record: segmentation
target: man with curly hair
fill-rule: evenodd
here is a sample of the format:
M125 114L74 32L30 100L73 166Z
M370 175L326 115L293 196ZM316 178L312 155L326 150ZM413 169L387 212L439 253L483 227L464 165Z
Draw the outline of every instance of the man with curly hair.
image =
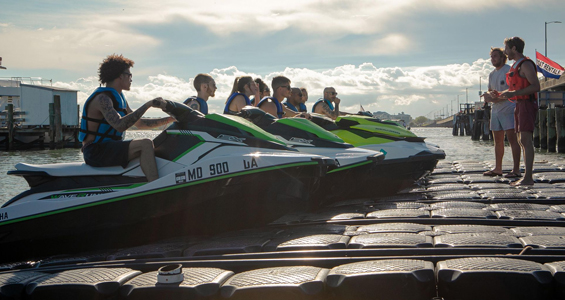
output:
M164 109L166 105L166 101L159 97L149 101L133 112L123 95L122 90L130 90L132 79L130 68L135 64L132 60L125 58L121 55L112 54L105 58L99 68L99 81L106 87L100 87L95 90L84 104L79 139L83 144L82 150L86 165L97 167L115 166L119 165L125 168L131 159L140 158L140 165L149 182L158 178L158 172L155 159L153 142L149 139L136 139L127 141L123 140L125 131L134 125L140 129L149 129L164 125L174 120L170 117L155 119L142 119L143 114L150 108L154 107Z

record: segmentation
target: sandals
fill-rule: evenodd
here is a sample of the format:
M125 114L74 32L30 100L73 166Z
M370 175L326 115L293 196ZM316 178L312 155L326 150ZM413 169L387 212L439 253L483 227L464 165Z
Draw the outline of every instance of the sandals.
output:
M493 177L498 176L502 176L503 174L501 173L497 173L492 170L490 170L485 172L484 171L483 176L486 176Z
M522 177L521 174L516 173L512 172L510 172L503 177L508 178L520 178Z

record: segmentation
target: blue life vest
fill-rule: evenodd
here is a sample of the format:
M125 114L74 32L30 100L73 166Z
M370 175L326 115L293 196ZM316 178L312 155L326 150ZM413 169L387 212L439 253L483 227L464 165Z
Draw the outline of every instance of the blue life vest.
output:
M114 88L104 87L98 87L90 96L86 101L84 105L81 121L81 126L79 132L79 141L82 142L89 135L93 135L96 137L93 143L115 140L124 140L123 132L119 132L108 123L104 118L100 119L88 118L88 107L91 100L95 98L98 94L106 92L112 100L114 108L121 117L127 116L127 103L122 93L118 93ZM88 121L92 122L99 123L97 131L88 131Z
M283 118L284 112L281 103L275 98L271 96L267 97L265 97L261 100L257 106L258 107L260 108L263 103L268 102L269 99L273 100L273 102L276 106L277 110L277 117L279 118Z
M286 100L285 100L281 103L291 110L297 112L299 112L297 108L289 102Z
M234 98L239 95L243 96L246 102L246 105L251 105L250 99L244 94L242 93L233 93L228 99L225 106L224 111L223 113L225 114L234 113L229 110L229 107Z
M300 103L299 106L299 110L297 111L302 112L307 112L307 108L305 104L304 103Z
M208 107L207 103L204 99L194 96L187 98L183 103L187 105L189 105L187 104L193 100L194 100L198 102L200 108L199 111L206 115L208 114Z
M315 108L319 103L324 102L328 105L330 110L333 111L334 111L334 107L331 101L327 99L323 99L321 98L313 105L312 110L312 112L315 112Z

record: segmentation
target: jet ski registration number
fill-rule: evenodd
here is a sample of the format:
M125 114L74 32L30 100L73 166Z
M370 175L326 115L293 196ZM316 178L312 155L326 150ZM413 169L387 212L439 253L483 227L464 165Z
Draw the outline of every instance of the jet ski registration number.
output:
M221 163L211 164L209 167L210 175L212 176L222 174L229 173L229 166L227 162L223 162Z

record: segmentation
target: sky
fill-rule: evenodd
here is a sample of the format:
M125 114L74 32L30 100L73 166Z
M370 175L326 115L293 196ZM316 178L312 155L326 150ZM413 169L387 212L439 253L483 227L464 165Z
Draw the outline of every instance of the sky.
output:
M431 118L456 111L458 103L479 101L479 90L486 90L488 75L492 70L489 53L491 47L503 47L504 38L520 35L526 42L525 55L535 57L535 49L543 54L545 50L545 22L558 21L564 22L547 24L547 52L550 59L565 66L565 0L557 0L323 0L250 1L224 0L195 1L191 0L126 0L122 1L100 0L87 1L29 0L12 1L0 0L0 56L5 70L0 70L0 77L29 77L51 80L55 86L78 90L78 100L81 105L98 85L97 71L100 63L108 54L117 53L134 60L132 89L124 94L133 109L156 96L179 102L196 93L192 81L198 73L208 73L215 78L218 88L215 97L208 101L211 112L221 112L236 76L249 75L262 78L268 85L273 77L283 75L289 78L294 86L308 88L310 96L308 108L321 96L324 86L334 86L342 102L341 110L355 112L361 107L372 112L383 111L393 114L403 113ZM146 116L162 116L162 112L151 108Z

